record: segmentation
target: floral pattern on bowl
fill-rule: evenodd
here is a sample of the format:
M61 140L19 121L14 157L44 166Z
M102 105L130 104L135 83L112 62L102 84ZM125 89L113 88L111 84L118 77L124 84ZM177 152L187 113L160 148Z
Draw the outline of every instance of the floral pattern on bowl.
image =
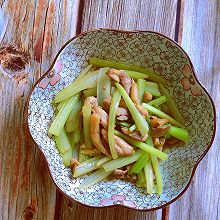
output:
M38 82L31 93L28 105L28 124L30 133L39 148L43 153L47 161L51 175L57 187L69 197L82 204L94 207L115 206L124 206L139 210L152 210L160 208L176 200L187 188L199 162L205 155L213 142L215 131L215 110L213 102L210 96L197 80L195 74L191 61L187 55L180 46L170 39L158 33L148 31L144 32L140 31L135 32L110 30L106 29L97 29L99 30L89 31L80 35L75 37L65 44L58 54L51 68ZM186 128L190 131L190 142L186 145L165 150L169 155L169 160L161 162L161 167L163 179L163 193L160 197L155 194L147 195L145 189L136 187L132 183L120 180L104 180L84 191L79 191L78 187L85 177L74 179L71 175L70 169L65 167L59 154L54 142L47 134L54 112L51 103L54 95L73 81L84 67L88 65L88 61L92 56L131 64L148 68L157 74L165 78L169 84L169 91L176 102L179 109L184 119Z

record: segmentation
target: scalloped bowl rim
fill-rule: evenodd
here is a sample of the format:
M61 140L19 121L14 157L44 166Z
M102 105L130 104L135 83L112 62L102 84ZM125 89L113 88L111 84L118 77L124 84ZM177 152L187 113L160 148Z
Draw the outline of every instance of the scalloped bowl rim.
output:
M198 79L192 62L190 58L186 52L177 42L170 38L165 35L155 31L145 30L120 30L108 28L99 28L95 29L92 29L81 33L75 36L66 42L57 53L52 63L49 68L36 82L32 88L29 94L27 102L25 107L24 116L27 128L29 135L44 157L46 161L47 167L49 174L57 189L65 196L79 204L89 208L105 209L107 208L118 207L139 211L145 211L143 212L154 211L163 208L173 203L174 202L184 194L190 185L195 174L197 168L202 159L203 159L210 149L213 143L215 137L216 131L216 111L213 99L207 90ZM192 70L192 72L197 82L201 87L203 90L207 95L212 105L214 118L214 128L211 140L207 147L202 154L197 160L192 170L192 172L187 184L186 185L181 191L178 195L168 202L162 205L158 206L154 208L144 209L139 209L119 204L117 204L106 206L91 206L83 203L71 197L62 190L57 184L52 175L50 170L48 161L45 155L32 136L30 130L28 122L28 108L30 100L30 98L35 88L44 77L50 73L50 72L53 68L56 61L60 54L66 47L66 46L74 40L78 38L91 32L95 32L100 30L111 31L122 33L132 34L139 33L148 33L157 34L169 40L182 50L186 56L191 66Z

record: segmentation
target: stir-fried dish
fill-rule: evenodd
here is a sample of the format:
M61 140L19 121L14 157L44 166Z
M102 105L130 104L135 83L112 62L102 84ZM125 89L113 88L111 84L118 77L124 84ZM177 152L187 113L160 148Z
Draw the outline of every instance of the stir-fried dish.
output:
M167 153L163 152L163 149L177 145L183 144L189 140L189 136L187 130L183 128L181 115L177 108L166 87L166 81L162 78L144 68L126 64L103 60L94 57L89 61L90 65L84 69L74 82L56 94L53 101L55 109L55 117L49 129L49 134L52 135L58 149L62 157L64 165L68 166L72 169L73 175L76 178L86 174L90 174L84 180L78 188L82 190L87 188L108 177L122 179L133 182L139 187L146 187L147 193L151 194L155 192L160 196L162 192L162 177L160 167L160 161L169 159ZM78 157L74 156L74 152L78 152Z

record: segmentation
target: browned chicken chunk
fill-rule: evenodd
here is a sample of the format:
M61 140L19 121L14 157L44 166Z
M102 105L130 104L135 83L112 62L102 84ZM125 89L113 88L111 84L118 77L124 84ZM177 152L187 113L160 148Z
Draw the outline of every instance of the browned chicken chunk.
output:
M108 114L99 106L94 106L92 110L93 112L99 115L101 124L103 127L107 129L108 125Z
M168 123L168 120L166 119L162 119L155 116L152 116L150 119L151 126L154 128L157 128L155 127L166 125L164 124Z
M164 126L159 126L155 128L152 127L152 134L151 132L152 137L161 137L165 135L167 133L171 126L169 125L162 125Z
M156 137L157 138L153 138L154 146L161 151L162 151L163 147L165 143L166 139L163 137L160 138Z
M140 104L136 104L136 107L142 116L145 117L148 115L148 111L141 105Z
M137 140L144 141L147 139L148 135L142 136L140 132L139 131L135 131L129 132L129 129L126 127L122 127L121 129L123 133Z
M110 69L109 70L107 73L110 78L117 82L120 82L120 78L119 77L120 71L112 68Z
M101 140L100 135L100 129L99 124L100 126L100 120L101 120L99 115L95 113L94 112L91 116L91 131L90 129L91 134L91 138L93 143L96 148L104 154L108 156L109 156L109 154L107 150L105 148Z
M128 120L129 116L129 111L125 108L118 107L117 110L116 114L116 118L119 120L124 121Z
M91 105L91 107L98 106L97 98L94 97L94 96L90 96L85 99L85 103L87 103Z
M80 164L78 160L75 158L71 158L70 163L70 167L72 170L76 169L74 168Z
M132 154L133 154L134 150L134 148L122 139L119 137L115 135L114 134L115 144L115 148L118 155L119 156L128 156ZM103 129L101 129L101 133L103 138L107 143L108 141L108 135L107 130Z
M136 82L135 84L134 80L132 83L130 95L132 101L136 104L140 104L140 102L138 94L138 87Z
M112 98L110 97L112 96L107 96L103 101L103 107L106 112L109 112L110 107Z
M151 101L153 97L151 93L147 92L144 92L143 98L144 102L146 102Z
M115 171L114 169L112 176L116 178L123 179L125 179L127 177L126 173L127 175L127 170L117 169Z

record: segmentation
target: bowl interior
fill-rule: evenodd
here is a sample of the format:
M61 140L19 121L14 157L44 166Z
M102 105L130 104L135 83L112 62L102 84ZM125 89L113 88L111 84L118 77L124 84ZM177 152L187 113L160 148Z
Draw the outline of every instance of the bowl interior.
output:
M186 187L193 173L193 169L197 162L211 144L214 133L214 122L215 118L213 105L208 94L198 82L195 76L190 60L183 50L174 42L162 35L152 32L125 32L102 29L85 33L75 38L71 41L61 50L49 72L39 81L33 90L29 100L28 113L28 123L30 132L33 138L46 157L53 180L60 189L69 196L79 202L94 207L115 205L119 204L130 207L142 210L158 208L176 198ZM165 150L169 155L169 160L161 162L161 166L163 179L163 193L160 197L155 194L151 195L147 195L145 189L138 188L131 183L120 180L106 180L99 183L85 191L79 191L77 187L85 177L76 179L71 176L70 169L65 167L53 141L47 134L48 128L51 123L54 112L51 103L53 96L59 91L71 83L78 75L81 69L88 65L88 60L94 56L105 59L114 60L148 68L157 74L163 76L169 82L169 91L176 102L179 109L184 119L185 125L190 134L190 142L186 145Z

